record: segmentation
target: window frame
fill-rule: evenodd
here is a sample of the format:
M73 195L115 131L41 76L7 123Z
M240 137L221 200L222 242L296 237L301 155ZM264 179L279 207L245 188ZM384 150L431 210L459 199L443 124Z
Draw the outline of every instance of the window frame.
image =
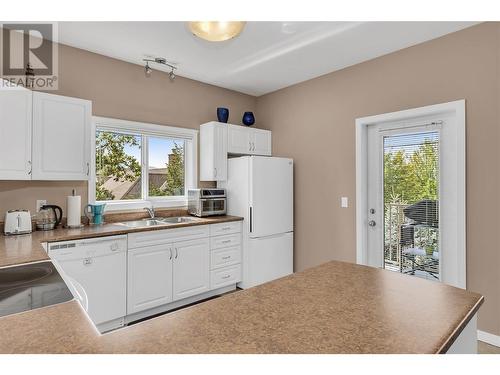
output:
M114 211L136 209L141 209L145 207L163 208L187 206L187 192L189 188L195 188L197 185L197 164L198 130L148 123L95 116L92 117L91 137L91 153L90 170L88 184L88 203L93 204L97 202L106 203L106 211ZM97 130L137 135L141 137L141 199L96 201L96 134ZM184 153L185 173L185 187L183 196L156 197L149 197L148 193L149 175L147 171L149 164L148 144L147 137L158 137L179 139L184 141L185 149Z

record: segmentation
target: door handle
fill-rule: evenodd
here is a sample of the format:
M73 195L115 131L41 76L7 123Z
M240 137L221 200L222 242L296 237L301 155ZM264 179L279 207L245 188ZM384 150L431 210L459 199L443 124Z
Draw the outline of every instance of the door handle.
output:
M251 217L253 216L252 207L250 207L249 210L249 232L252 233L253 226L252 225L253 218Z
M370 220L368 223L368 224L370 227L374 227L376 226L376 222L374 220Z
M90 168L89 162L85 163L87 164L87 176L89 176Z

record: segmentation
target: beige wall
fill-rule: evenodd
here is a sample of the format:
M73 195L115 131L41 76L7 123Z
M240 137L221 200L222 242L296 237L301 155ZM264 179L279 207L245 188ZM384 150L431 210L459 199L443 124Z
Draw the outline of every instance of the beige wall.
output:
M500 83L498 75L500 50L499 37L500 25L490 23L474 27L293 86L258 98L257 113L263 127L273 130L273 152L277 155L295 158L295 269L300 270L333 259L355 262L355 118L466 98L467 126L467 285L469 289L484 293L486 301L480 313L479 328L500 335L500 243L496 234L500 232L499 175L499 120L498 116ZM349 196L350 208L340 208L340 196Z
M94 115L198 129L200 124L216 119L216 108L222 106L230 109L230 123L240 124L244 111L255 111L256 98L251 96L220 88L178 76L173 83L169 81L167 74L155 71L150 79L145 79L143 67L71 47L60 45L59 52L59 90L51 93L82 98L92 100ZM23 208L34 210L36 199L46 199L51 203L61 205L65 210L65 198L75 188L82 197L82 203L87 201L87 182L38 182L0 181L0 214L11 208ZM178 72L182 75L182 65Z

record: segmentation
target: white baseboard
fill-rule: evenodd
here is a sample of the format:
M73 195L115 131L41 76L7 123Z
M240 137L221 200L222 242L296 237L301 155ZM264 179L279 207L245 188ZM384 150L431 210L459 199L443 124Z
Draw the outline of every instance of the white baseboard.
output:
M495 346L500 347L500 336L495 335L490 333L479 330L477 331L478 335L478 340Z

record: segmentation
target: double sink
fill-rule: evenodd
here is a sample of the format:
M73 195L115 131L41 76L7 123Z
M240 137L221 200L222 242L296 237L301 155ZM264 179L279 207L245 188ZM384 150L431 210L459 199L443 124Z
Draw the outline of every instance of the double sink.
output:
M188 216L182 216L178 217L171 217L161 218L161 217L150 219L137 220L121 222L116 224L122 225L126 226L130 228L141 228L157 226L165 226L183 223L189 223L198 221L201 219L197 218Z

